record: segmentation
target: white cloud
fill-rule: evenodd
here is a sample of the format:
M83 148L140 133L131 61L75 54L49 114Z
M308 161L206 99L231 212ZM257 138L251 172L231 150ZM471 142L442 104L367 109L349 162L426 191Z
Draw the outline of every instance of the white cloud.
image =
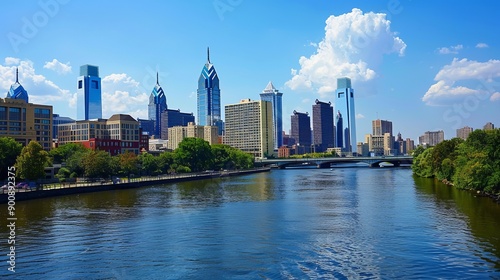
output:
M358 113L359 114L356 114L355 118L358 119L362 119L366 117L362 114Z
M500 60L490 60L486 62L481 62L465 59L460 59L454 58L452 63L443 67L437 74L434 79L437 82L431 86L425 94L422 99L427 105L445 105L471 95L489 95L497 91L500 84L494 79L500 77Z
M0 89L4 91L5 95L1 97L5 97L7 91L9 90L11 85L16 81L16 68L18 68L19 74L19 81L28 93L30 103L49 104L56 101L66 101L71 99L70 91L61 88L53 82L47 79L42 75L36 74L33 62L29 60L22 60L17 58L7 57L5 60L5 65L0 65Z
M104 118L108 118L114 114L129 114L135 118L147 118L147 107L149 99L149 95L144 92L140 86L141 84L126 74L122 73L120 74L112 74L107 76L102 79L102 94L103 116Z
M446 47L438 48L438 52L441 54L458 54L459 50L461 50L463 49L463 45L459 44L459 45L448 47Z
M57 60L58 59L54 59L50 62L46 62L44 66L42 67L44 68L55 71L56 73L64 75L72 72L72 67L71 67L69 62L65 63L62 63Z
M299 60L300 70L291 69L291 73L293 77L284 84L293 90L317 91L323 98L336 89L336 79L342 77L350 77L356 86L374 80L377 76L376 70L385 54L397 53L402 56L407 45L390 30L390 21L386 19L386 14L369 12L364 14L360 9L354 9L349 13L337 16L330 16L326 21L325 36L318 46L316 52L308 58L303 55Z
M487 48L490 46L485 43L478 43L476 46L476 48Z
M500 101L500 92L496 92L492 94L490 98L491 101Z

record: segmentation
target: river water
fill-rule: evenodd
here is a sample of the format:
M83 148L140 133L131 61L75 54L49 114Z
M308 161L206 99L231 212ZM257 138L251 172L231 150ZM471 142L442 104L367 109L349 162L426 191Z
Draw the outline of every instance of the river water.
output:
M414 178L408 168L339 168L335 169L300 169L280 170L237 177L162 185L126 190L58 197L16 203L16 273L7 270L8 232L4 226L0 230L4 260L0 278L25 279L423 279L500 279L500 206L488 198L476 197L469 192L459 191L428 179ZM6 222L6 212L2 208L0 219Z

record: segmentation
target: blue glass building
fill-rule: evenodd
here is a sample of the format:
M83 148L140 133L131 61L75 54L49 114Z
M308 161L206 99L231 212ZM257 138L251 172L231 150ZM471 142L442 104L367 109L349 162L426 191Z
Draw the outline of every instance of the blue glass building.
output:
M354 94L351 84L351 80L348 78L337 78L336 102L335 105L338 111L337 116L337 124L335 137L337 141L337 147L342 148L342 151L349 153L356 154L357 152L356 132L355 117Z
M220 96L219 79L216 71L213 65L210 61L209 49L207 49L207 62L203 68L198 81L197 98L197 125L210 126L215 125L219 126L219 134L222 134L221 117L221 103Z
M21 99L27 102L28 103L29 99L27 91L24 88L19 82L18 77L18 69L16 69L16 79L15 83L11 85L10 89L7 93L6 98L19 99Z
M151 93L149 98L148 113L148 119L154 121L154 127L153 134L155 138L159 138L162 134L161 115L163 111L167 110L167 103L166 96L162 88L159 84L158 73L157 74L157 82Z
M273 126L274 148L275 150L283 145L283 133L282 135L283 130L282 109L282 97L283 93L279 92L274 86L271 81L270 81L266 87L260 95L262 101L267 101L271 102L273 111Z
M77 120L85 120L102 118L102 110L101 87L101 79L99 76L99 70L97 66L88 65L84 65L80 67L80 76L78 77L77 92Z

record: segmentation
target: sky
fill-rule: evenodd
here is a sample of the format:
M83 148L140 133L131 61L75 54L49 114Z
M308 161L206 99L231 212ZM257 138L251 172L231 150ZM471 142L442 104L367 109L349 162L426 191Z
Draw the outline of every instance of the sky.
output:
M358 142L372 131L372 119L392 120L394 133L416 140L426 131L444 130L446 140L456 136L456 129L467 126L477 129L489 121L500 127L500 20L497 12L500 7L499 1L447 1L387 0L377 1L321 0L266 1L258 0L127 1L27 0L23 1L2 1L0 7L0 96L4 97L15 80L15 69L19 67L19 81L28 92L32 103L53 105L54 113L76 119L76 88L80 65L98 65L102 81L103 117L107 118L116 113L129 114L135 118L147 118L148 98L156 82L156 72L167 97L168 108L196 113L196 97L197 81L207 58L207 47L220 80L222 105L233 104L245 98L260 99L259 95L270 80L283 94L283 128L289 133L291 116L294 110L311 114L314 100L331 101L335 111L334 93L337 78L350 76L355 93L356 124Z

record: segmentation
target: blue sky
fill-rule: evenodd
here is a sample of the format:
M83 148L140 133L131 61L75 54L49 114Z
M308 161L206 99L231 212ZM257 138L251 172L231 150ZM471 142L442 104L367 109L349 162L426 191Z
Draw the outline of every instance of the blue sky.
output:
M425 131L443 129L447 139L454 137L456 128L467 126L480 129L489 120L500 127L500 46L498 10L500 5L495 1L422 1L410 0L366 1L330 0L263 1L257 0L136 1L128 2L60 0L6 1L0 4L0 90L4 96L15 79L15 67L20 68L20 81L29 93L31 102L54 105L54 113L76 118L76 81L81 64L99 65L103 91L103 118L116 113L127 113L135 117L146 118L148 97L155 83L157 70L160 77L160 84L166 92L168 107L196 113L196 83L206 59L206 47L211 47L211 61L219 74L222 104L233 104L244 98L259 99L259 95L270 80L283 94L284 129L288 132L293 110L310 113L315 99L334 102L332 90L336 87L336 77L350 76L356 93L357 137L360 142L366 133L371 133L371 121L377 118L391 120L395 131L416 140Z

